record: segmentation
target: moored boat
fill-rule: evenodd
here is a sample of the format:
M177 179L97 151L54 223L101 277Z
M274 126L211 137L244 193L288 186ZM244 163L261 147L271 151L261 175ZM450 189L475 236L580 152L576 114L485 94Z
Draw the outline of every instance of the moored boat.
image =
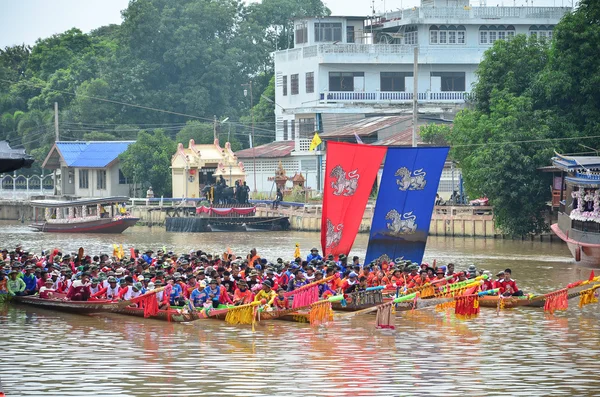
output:
M38 211L43 210L44 221L31 224L30 227L36 231L58 233L121 233L128 228L135 225L139 219L128 214L125 204L129 198L126 197L107 197L107 198L72 200L73 201L45 200L30 201L34 209L34 218L38 218Z
M119 303L115 301L102 300L90 301L74 301L59 299L44 299L37 296L13 296L11 299L15 302L43 308L46 309L81 314L86 314L112 311L118 307Z
M559 189L555 189L558 200L558 222L551 226L552 231L562 240L566 243L573 257L578 264L588 267L600 267L600 156L563 156L558 154L552 159L554 171L560 171L560 185Z

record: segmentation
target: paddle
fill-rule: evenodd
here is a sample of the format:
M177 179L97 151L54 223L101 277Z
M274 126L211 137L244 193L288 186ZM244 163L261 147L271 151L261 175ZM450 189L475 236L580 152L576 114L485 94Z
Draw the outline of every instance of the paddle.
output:
M417 291L410 294L401 296L396 298L390 302L387 302L379 305L364 309L354 312L349 313L344 317L351 317L357 315L365 314L373 312L377 310L381 307L386 305L399 303L409 301L414 299L418 299ZM450 284L450 286L458 285L462 285L466 281L470 281L470 283L464 285L464 288L468 288L480 285L481 284L480 280L473 279L477 281L467 280L453 284ZM452 296L449 300L454 298Z
M80 247L78 251L78 259L80 263L81 261L84 256L84 248L82 247Z

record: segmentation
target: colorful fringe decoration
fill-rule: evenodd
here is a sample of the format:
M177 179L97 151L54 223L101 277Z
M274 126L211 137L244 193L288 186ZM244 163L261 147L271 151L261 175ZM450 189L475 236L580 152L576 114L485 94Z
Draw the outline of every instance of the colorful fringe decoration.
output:
M306 285L310 287L303 289L294 296L292 303L292 308L296 308L310 305L319 301L319 289L317 284L311 283L315 285Z
M478 315L480 310L479 307L479 297L476 295L469 295L467 296L459 296L455 298L456 303L455 308L455 315L459 318L467 319Z
M544 310L545 312L549 312L551 314L558 310L563 310L563 311L568 309L568 295L567 288L565 288L546 295Z
M393 303L390 302L385 304L379 305L377 309L376 320L376 327L379 329L395 329L394 322Z
M434 286L432 285L428 285L420 291L420 297L423 298L428 298L432 297L436 295L436 291Z
M442 312L446 311L450 309L455 309L456 305L456 301L454 300L447 302L436 305L435 309L437 313L438 312Z
M497 314L499 314L500 311L505 309L505 301L503 296L501 295L498 296L497 310Z
M312 326L320 325L329 321L333 321L333 315L332 304L328 299L323 301L317 302L311 305L309 316L309 321Z
M598 297L597 299L595 290L600 287L600 284L599 286L595 286L589 289L584 290L580 291L579 309L586 305L599 302L598 301Z
M248 304L230 308L227 312L225 319L226 323L234 325L239 324L252 324L254 329L255 317L256 313L255 308L260 302L254 302L249 304Z

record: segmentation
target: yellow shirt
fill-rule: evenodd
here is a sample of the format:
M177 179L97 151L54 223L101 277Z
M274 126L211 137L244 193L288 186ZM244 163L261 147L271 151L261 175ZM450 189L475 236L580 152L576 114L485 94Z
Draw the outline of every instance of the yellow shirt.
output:
M256 295L254 299L255 302L259 302L263 299L266 299L267 303L271 306L277 295L275 291L271 290L268 293L261 289Z

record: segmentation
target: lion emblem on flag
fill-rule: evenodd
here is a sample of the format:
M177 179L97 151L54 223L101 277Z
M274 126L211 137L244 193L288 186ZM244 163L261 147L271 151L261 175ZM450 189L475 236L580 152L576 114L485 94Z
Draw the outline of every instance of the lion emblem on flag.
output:
M398 187L399 185L399 190L403 191L412 190L423 190L427 182L425 178L426 174L422 168L411 172L407 167L402 167L396 171L395 176L398 177L397 182Z
M337 196L353 196L358 186L358 180L360 175L358 174L356 169L347 173L340 165L333 168L329 176L336 180L330 184L333 189L333 194Z
M392 221L386 223L387 227L391 234L397 235L410 234L414 234L417 229L416 217L412 211L401 215L397 210L393 209L386 214L385 220Z
M334 247L338 245L341 239L343 227L343 224L334 225L329 219L327 219L326 242L326 248L330 248Z

